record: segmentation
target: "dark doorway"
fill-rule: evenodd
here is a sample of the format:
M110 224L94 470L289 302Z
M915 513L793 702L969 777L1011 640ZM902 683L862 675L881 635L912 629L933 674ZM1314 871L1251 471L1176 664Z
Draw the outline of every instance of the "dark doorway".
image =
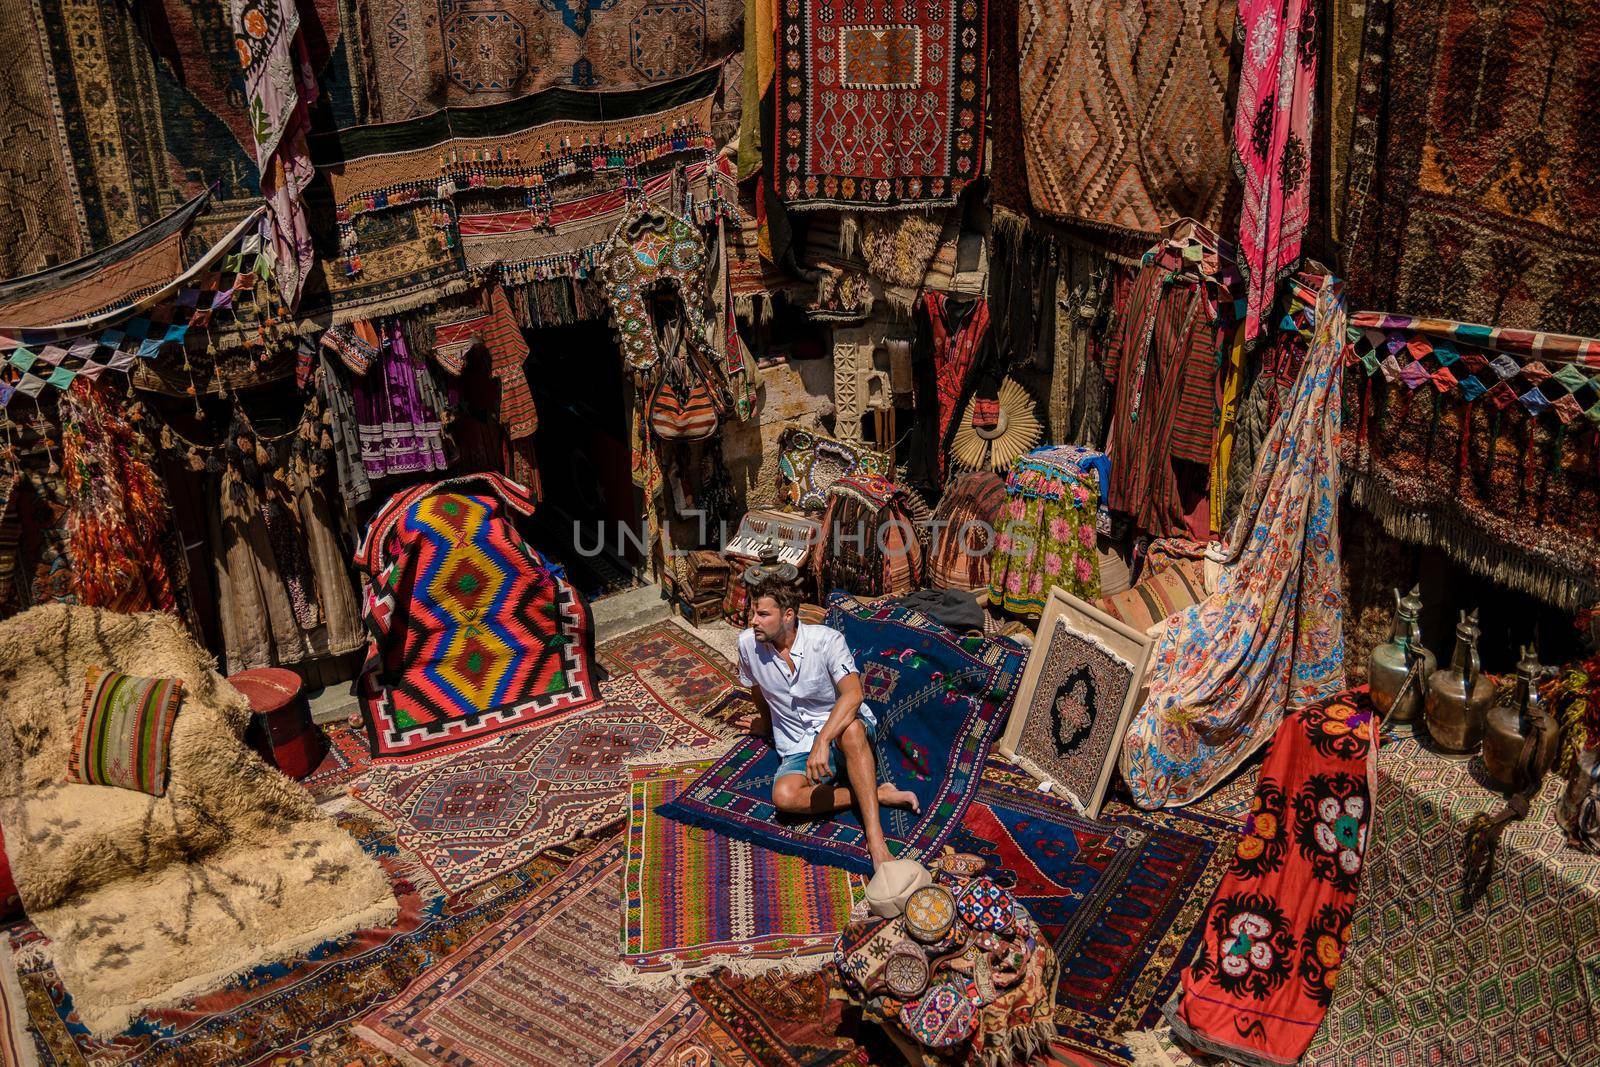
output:
M645 561L635 546L644 542L642 498L631 479L627 397L630 386L624 377L621 353L606 322L540 328L528 333L530 357L526 368L540 417L535 440L545 498L533 522L536 545L567 569L570 580L590 599L640 584L636 576ZM635 537L624 536L623 530L635 531Z

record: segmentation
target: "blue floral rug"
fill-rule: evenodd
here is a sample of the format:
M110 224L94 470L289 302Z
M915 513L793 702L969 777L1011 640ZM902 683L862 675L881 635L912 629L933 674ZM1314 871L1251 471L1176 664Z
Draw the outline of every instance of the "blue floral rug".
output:
M1026 661L1026 650L1010 640L960 637L919 611L887 605L869 606L836 591L825 622L844 634L862 676L865 699L879 720L876 743L879 777L917 794L922 813L883 808L882 821L890 852L905 858L934 856L958 826L972 799L990 749L1012 705ZM715 763L678 798L658 809L662 815L823 864L870 874L872 867L860 821L852 810L820 821L781 816L771 804L771 789L780 758L767 741L748 737Z

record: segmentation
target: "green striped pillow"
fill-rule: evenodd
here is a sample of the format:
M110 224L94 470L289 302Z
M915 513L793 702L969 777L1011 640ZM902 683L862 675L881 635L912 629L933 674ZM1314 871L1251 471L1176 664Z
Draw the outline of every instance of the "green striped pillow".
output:
M182 681L174 678L140 678L98 668L88 669L82 714L69 762L70 780L80 783L120 787L162 796L166 788L169 740L182 695Z

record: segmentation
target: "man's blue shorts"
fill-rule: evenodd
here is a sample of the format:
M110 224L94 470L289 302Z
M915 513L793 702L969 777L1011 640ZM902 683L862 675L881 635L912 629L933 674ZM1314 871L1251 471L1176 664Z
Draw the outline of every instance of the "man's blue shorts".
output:
M775 775L774 781L786 775L797 774L802 776L806 775L806 764L810 754L808 749L783 758ZM837 781L840 756L838 741L834 741L830 746L828 763L829 775L826 782ZM858 716L857 720L866 732L869 744L874 743L876 735L875 725Z

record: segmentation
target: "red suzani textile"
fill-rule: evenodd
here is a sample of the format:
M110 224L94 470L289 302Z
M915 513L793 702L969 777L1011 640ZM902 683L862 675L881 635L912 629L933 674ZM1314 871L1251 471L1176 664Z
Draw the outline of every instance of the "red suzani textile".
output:
M1309 1047L1331 1000L1346 945L1369 834L1376 766L1375 717L1364 690L1354 689L1288 714L1273 738L1232 864L1206 914L1204 940L1192 964L1183 972L1181 993L1164 1010L1177 1035L1198 1049L1244 1064L1294 1065Z
M589 627L587 608L562 573L522 540L514 518L531 514L535 500L524 488L494 473L417 486L396 495L373 517L355 561L369 581L364 615L370 639L360 682L373 758L405 760L463 747L492 736L598 703L584 644Z
M781 198L794 208L851 208L954 204L963 188L982 174L986 63L987 0L781 0L778 13L775 182Z
M963 392L989 333L990 313L987 302L980 297L968 300L953 298L942 292L928 292L924 297L927 338L932 354L937 395L938 431L940 446L938 453L939 474L942 481L946 469L948 450L945 446L952 422L960 409Z

